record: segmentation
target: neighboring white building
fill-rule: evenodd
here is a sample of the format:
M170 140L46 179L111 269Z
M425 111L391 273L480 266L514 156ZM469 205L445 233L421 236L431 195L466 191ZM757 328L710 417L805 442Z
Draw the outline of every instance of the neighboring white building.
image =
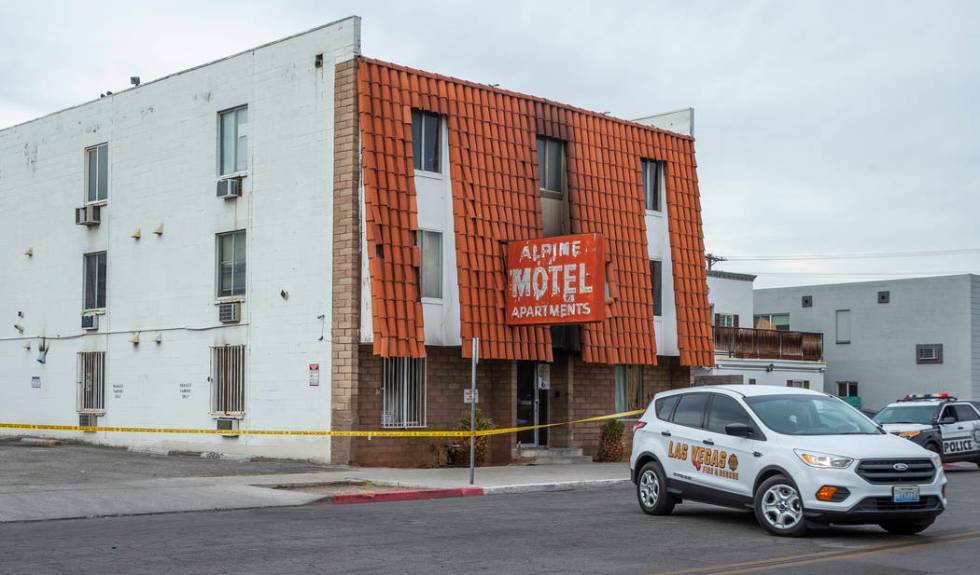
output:
M699 370L694 379L700 383L738 383L802 387L812 389L823 389L826 365L822 358L822 335L818 333L802 333L798 331L789 331L787 326L767 322L757 325L753 304L753 275L713 270L707 270L708 295L713 313L715 357L716 363L713 368Z
M755 313L788 316L788 326L793 329L819 331L825 334L824 353L827 363L825 392L857 395L866 408L877 409L909 393L947 392L962 399L976 400L980 395L980 275L962 275L825 285L764 289L755 291Z
M256 428L325 429L331 428L330 344L333 242L332 186L334 146L334 66L359 55L359 18L350 18L131 88L0 131L0 314L0 422L114 426L214 428L220 415L226 425ZM145 443L176 449L216 450L286 457L329 459L330 439L200 435L67 433L93 442L130 445ZM241 184L241 197L230 201L216 196L216 183L230 178ZM210 384L215 378L224 379L223 390Z

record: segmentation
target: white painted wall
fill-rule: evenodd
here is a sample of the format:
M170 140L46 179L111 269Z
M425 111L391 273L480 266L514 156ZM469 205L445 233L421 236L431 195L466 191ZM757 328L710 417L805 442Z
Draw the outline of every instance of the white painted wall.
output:
M753 282L751 281L709 275L707 278L709 303L713 306L714 314L731 314L739 317L739 327L749 328L753 326Z
M0 421L76 425L76 352L106 350L106 412L99 425L213 428L210 413L210 345L247 344L246 411L241 428L329 429L330 425L330 358L334 64L351 58L359 51L359 19L351 18L1 131L0 135L0 276ZM116 445L155 444L166 448L199 449L294 457L330 458L328 439L122 434L63 434ZM242 325L227 327L218 322L216 304L215 233L247 229L247 286ZM216 198L218 111L248 104L249 169L243 198L229 202ZM93 231L74 225L73 209L83 204L85 147L109 142L109 197L102 224ZM81 331L83 253L101 250L108 251L107 309L97 334ZM320 387L308 387L309 363L320 363ZM46 365L35 361L41 336L51 345ZM190 398L180 399L178 385L192 383ZM127 341L135 330L142 333L138 347ZM314 68L315 55L323 53L324 67ZM31 388L31 376L41 377L41 389ZM159 237L151 232L161 223L165 232ZM23 335L13 328L15 322L25 326ZM129 237L139 227L141 240ZM161 344L150 341L159 332ZM34 257L22 254L30 246Z
M824 332L824 354L827 365L825 392L836 393L836 381L857 381L864 406L875 410L908 393L948 392L965 399L975 399L974 372L976 349L971 326L978 325L973 301L978 292L970 290L979 279L975 274L856 283L765 289L755 291L755 309L757 313L789 313L791 330ZM943 364L916 364L915 345L943 343ZM835 343L835 312L840 309L851 309L851 343ZM878 291L890 291L890 304L877 304ZM802 308L802 295L812 295L813 307Z
M679 351L677 333L677 319L674 288L674 282L670 241L668 230L668 214L670 209L664 193L662 200L664 208L662 212L646 210L645 219L648 249L650 259L661 261L663 273L662 288L662 315L654 317L654 325L656 338L657 354L663 356L679 356ZM661 190L665 190L663 179L661 179ZM662 170L659 177L663 178Z
M764 359L725 358L717 357L715 367L707 369L700 369L695 375L741 375L745 384L749 384L752 379L758 385L772 385L786 388L788 380L805 381L810 382L810 389L817 390L823 390L825 385L824 380L826 364L818 362Z

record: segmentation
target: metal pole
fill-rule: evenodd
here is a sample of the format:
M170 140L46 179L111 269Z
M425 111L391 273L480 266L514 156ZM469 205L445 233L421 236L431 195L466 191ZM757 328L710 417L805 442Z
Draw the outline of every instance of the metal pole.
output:
M476 441L475 432L475 415L477 398L476 383L476 367L478 362L479 342L478 338L472 338L471 369L471 404L470 433L470 465L469 484L473 486L475 479L475 445Z

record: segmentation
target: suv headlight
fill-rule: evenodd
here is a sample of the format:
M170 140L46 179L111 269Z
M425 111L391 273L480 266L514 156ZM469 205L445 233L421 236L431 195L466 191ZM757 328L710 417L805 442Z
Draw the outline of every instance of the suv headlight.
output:
M835 469L844 469L850 466L854 459L851 458L816 452L797 450L793 451L804 463L812 467L818 468Z

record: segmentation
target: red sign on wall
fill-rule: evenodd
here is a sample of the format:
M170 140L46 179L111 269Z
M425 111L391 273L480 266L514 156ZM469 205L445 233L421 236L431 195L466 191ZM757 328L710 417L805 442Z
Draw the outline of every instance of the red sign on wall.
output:
M605 254L603 237L597 234L581 234L512 242L508 243L507 272L507 324L514 325L584 323L605 319Z

